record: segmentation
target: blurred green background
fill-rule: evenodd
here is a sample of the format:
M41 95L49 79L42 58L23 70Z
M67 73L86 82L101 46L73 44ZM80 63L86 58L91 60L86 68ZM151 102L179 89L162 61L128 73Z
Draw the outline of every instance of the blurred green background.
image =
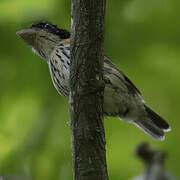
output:
M16 35L16 31L29 27L34 22L42 20L52 22L60 27L70 29L70 18L71 4L70 0L0 0L0 82L1 80L0 90L0 174L24 175L32 177L33 180L72 180L72 169L70 143L70 129L67 122L69 121L68 106L67 100L59 95L54 88L49 75L47 64L42 60L31 52L31 49ZM147 104L167 120L172 125L172 131L167 134L164 142L160 142L153 140L133 125L122 122L115 118L105 118L105 124L107 143L107 157L109 176L110 180L126 180L141 173L144 167L138 159L133 154L136 146L143 141L148 141L154 147L167 151L168 155L166 166L175 176L180 177L179 165L180 159L179 151L180 149L180 123L179 118L180 98L179 94L180 88L180 20L180 0L153 0L149 1L143 0L112 0L107 2L106 19L105 48L105 54L133 81L143 94Z

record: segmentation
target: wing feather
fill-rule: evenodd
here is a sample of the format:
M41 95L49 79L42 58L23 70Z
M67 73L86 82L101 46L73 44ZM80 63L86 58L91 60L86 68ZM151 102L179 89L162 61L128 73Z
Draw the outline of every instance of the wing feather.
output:
M136 87L122 71L120 71L116 65L112 63L113 62L106 57L104 57L104 69L105 77L110 77L109 81L113 81L114 78L118 79L121 87L122 88L128 92L126 93L135 94L141 97L141 93ZM114 82L114 83L118 83L119 82ZM112 83L113 85L113 82L111 82Z

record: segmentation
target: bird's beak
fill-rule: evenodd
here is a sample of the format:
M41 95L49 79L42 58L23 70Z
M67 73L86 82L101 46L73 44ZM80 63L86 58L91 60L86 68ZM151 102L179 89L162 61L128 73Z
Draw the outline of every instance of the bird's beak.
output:
M15 33L20 36L26 43L32 46L34 46L35 42L36 35L36 31L32 29L26 29L22 30Z

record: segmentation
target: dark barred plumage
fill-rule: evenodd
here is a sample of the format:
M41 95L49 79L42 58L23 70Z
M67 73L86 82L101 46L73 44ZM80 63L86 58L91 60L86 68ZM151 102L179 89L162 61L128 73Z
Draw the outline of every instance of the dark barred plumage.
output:
M164 132L170 130L170 127L166 121L146 106L144 101L140 92L132 82L119 70L117 66L112 63L111 60L104 56L104 79L105 83L104 96L104 115L109 116L116 116L125 121L132 123L141 128L144 132L158 140L164 140ZM66 97L68 97L70 91L69 87L70 63L70 33L64 29L60 29L50 23L40 22L41 23L34 24L28 29L20 31L17 34L21 36L28 44L32 46L33 51L47 62L48 64L52 80L55 87L60 94Z
M50 68L51 76L53 80L54 85L58 92L62 95L67 97L69 94L69 86L67 82L68 81L70 64L70 54L69 46L67 47L60 43L55 50L55 54L52 55L49 67Z

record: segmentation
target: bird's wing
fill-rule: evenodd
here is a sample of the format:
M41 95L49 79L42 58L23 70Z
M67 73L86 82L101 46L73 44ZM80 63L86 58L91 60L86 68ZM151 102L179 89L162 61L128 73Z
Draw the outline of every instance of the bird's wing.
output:
M106 57L104 57L104 69L105 77L107 77L111 84L120 88L120 90L125 91L130 94L135 94L141 97L142 99L141 93L136 87L123 72L121 72L115 64L113 64L111 60Z

